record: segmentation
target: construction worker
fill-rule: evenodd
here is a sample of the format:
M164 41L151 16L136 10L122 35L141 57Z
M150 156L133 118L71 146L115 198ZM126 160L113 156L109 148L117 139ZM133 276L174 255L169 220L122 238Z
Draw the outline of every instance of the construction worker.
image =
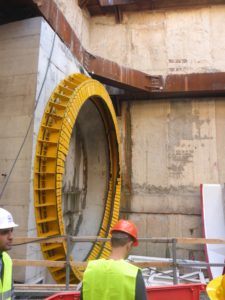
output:
M2 208L0 208L0 277L0 300L8 300L12 299L13 293L12 269L12 261L10 257L5 251L7 251L11 249L13 237L13 228L18 226L18 225L14 223L12 215L6 210Z
M119 220L110 232L112 234L111 241L112 250L110 258L108 260L104 259L95 260L89 262L86 271L84 272L83 283L81 294L81 299L86 300L147 300L146 290L143 278L140 269L124 260L132 248L138 245L136 226L131 221L125 220Z
M224 300L225 298L225 275L223 275L218 277L217 277L209 282L206 289L209 297L212 300Z

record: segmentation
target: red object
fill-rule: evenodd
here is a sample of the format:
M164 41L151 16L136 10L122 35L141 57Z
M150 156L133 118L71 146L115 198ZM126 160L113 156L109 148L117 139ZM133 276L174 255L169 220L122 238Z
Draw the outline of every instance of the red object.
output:
M149 300L199 300L200 298L200 294L206 290L206 285L202 284L187 284L185 285L175 285L171 286L155 287L147 288L147 295ZM60 293L52 296L48 298L45 299L47 300L79 300L80 298L80 293L78 292L63 292L65 293Z
M49 297L44 300L63 300L61 299L66 300L80 300L80 292L61 292L63 293L59 293Z
M117 231L124 232L128 234L134 238L134 241L133 246L138 246L137 233L137 229L135 225L135 224L128 220L125 220L121 219L114 225L110 232L111 233L115 231Z
M155 287L147 288L147 292L148 298L150 300L179 300L199 300L200 298L200 294L206 290L206 285L202 284L186 284L184 285L177 285L171 286Z
M204 222L205 224L204 215L203 209L204 211L203 204L203 184L200 184L200 192L201 208L201 214L202 224L202 228L203 238L206 238L205 231ZM207 246L208 245L204 244L204 251L207 264L208 262L209 264L209 259L208 255ZM212 272L211 273L211 268L209 265L207 268L210 279L213 279Z

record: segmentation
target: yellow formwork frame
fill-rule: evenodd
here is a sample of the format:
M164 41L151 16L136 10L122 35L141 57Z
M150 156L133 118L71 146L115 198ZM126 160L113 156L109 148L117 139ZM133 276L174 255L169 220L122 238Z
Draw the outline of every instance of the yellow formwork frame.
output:
M65 165L64 166L69 147L72 131L79 113L83 104L87 101L92 101L96 106L103 120L107 138L109 151L110 171L109 178L108 195L106 200L105 209L98 236L101 237L107 237L111 227L115 224L119 217L121 185L120 168L119 134L115 112L110 97L102 84L82 74L75 74L69 76L60 82L50 97L46 106L39 131L36 149L34 168L34 202L37 231L39 237L47 237L65 234L63 219L62 204L62 183ZM66 255L67 247L65 242L61 243L42 244L41 248L45 259L50 260L66 260ZM111 249L109 243L104 244L95 243L88 255L87 260L91 260L104 257L108 257ZM50 272L57 283L64 283L66 276L65 268L49 268ZM71 284L82 280L83 269L78 267L74 267L71 273L70 280Z

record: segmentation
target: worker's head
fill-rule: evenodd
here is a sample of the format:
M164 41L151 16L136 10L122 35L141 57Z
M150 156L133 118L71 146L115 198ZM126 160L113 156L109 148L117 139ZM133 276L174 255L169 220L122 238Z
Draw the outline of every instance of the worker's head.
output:
M137 229L135 225L130 221L126 220L119 220L113 227L110 232L112 236L111 239L111 244L113 249L122 248L123 248L123 252L127 255L133 246L137 246L138 245L137 234Z
M14 223L12 215L6 210L2 208L0 208L0 252L7 251L11 249L13 237L13 228L18 226L18 225Z

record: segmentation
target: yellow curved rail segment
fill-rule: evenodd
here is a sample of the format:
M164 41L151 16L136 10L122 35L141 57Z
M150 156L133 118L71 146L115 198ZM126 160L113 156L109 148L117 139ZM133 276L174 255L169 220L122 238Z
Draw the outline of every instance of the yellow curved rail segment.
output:
M96 106L102 118L107 138L109 153L110 168L108 191L105 204L105 208L98 236L101 237L107 237L111 227L115 224L119 217L121 185L120 169L119 134L115 112L110 98L104 87L99 82L81 74L75 74L63 79L53 92L46 106L44 114L42 118L37 141L34 169L34 203L37 231L39 237L47 237L66 234L64 227L62 205L62 183L65 166L65 162L68 152L72 131L79 113L83 104L87 101L92 101ZM56 261L59 260L66 260L66 254L67 248L65 243L54 243L50 244L42 244L41 248L45 259ZM103 257L108 257L110 253L110 244L95 243L87 257L86 260L91 260ZM66 275L65 268L49 268L50 272L57 283L64 283ZM73 268L70 277L70 282L75 283L82 279L83 268Z

